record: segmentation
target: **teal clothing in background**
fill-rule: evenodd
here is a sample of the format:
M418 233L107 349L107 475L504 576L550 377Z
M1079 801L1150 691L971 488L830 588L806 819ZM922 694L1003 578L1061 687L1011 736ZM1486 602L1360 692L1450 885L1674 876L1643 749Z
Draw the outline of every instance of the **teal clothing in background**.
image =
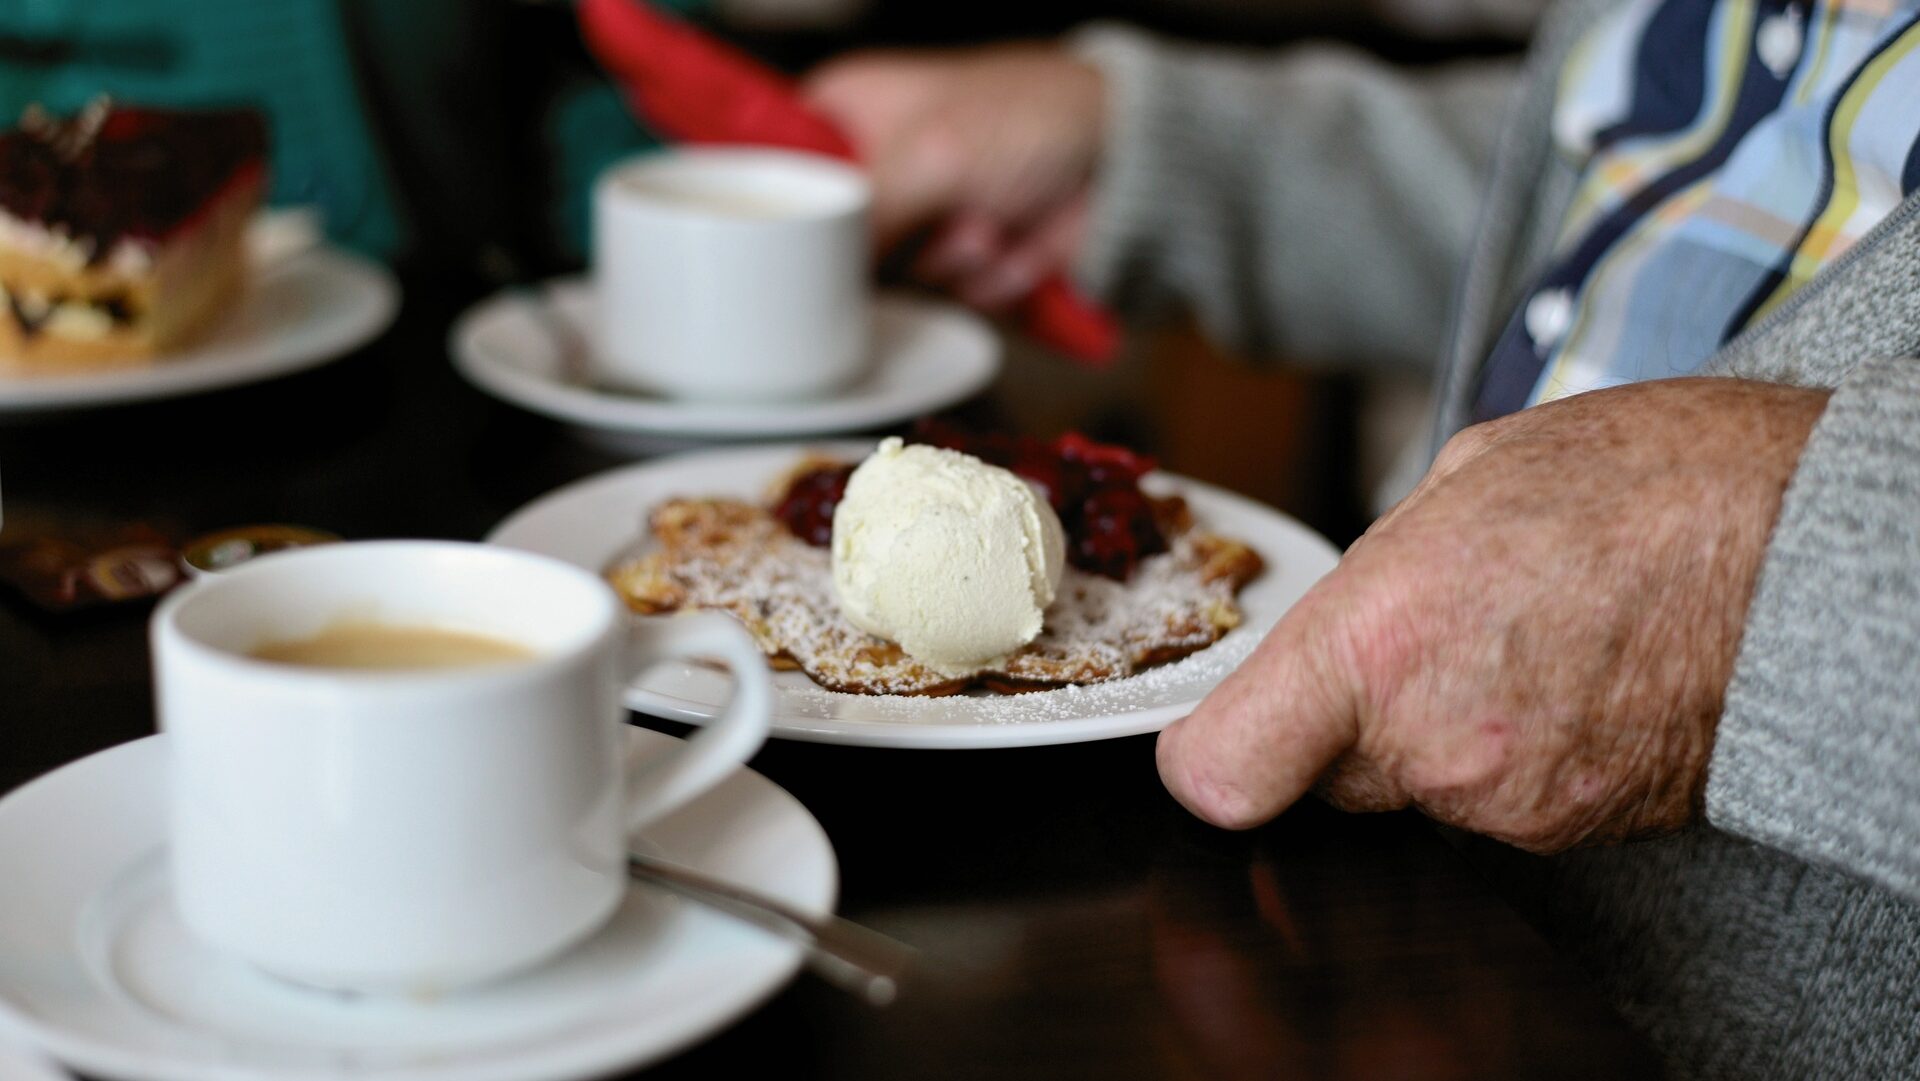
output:
M659 143L631 118L614 89L579 54L565 10L537 9L491 0L0 0L0 126L9 126L29 102L67 113L103 92L129 103L180 106L251 105L267 112L272 135L272 205L316 205L334 241L388 261L404 258L497 274L501 250L522 270L531 263L579 261L586 254L588 193L593 178L606 164Z
M566 259L583 262L590 250L591 183L602 170L624 158L660 148L664 141L635 120L617 88L602 77L574 79L557 90L541 123L542 145L549 163L553 194L547 224L559 252ZM703 0L653 0L654 5L697 20L710 6Z
M660 147L661 141L634 121L616 88L604 81L581 80L557 93L551 111L542 126L554 182L549 227L558 250L566 260L583 261L590 249L591 182L604 169L622 158Z
M28 103L38 102L57 112L70 112L101 92L130 103L187 106L251 105L268 113L272 143L270 202L276 205L312 204L320 208L331 236L343 244L380 257L394 257L407 240L393 179L378 150L358 84L339 8L332 0L0 0L0 34L11 46L0 60L0 117L10 123Z

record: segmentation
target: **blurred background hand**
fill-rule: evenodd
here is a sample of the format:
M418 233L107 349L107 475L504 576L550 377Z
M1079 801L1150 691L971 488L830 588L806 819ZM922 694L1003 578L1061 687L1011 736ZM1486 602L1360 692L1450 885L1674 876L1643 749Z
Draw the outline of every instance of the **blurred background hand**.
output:
M870 52L852 54L820 66L804 82L807 98L848 132L875 178L874 231L883 254L917 244L907 267L912 276L986 311L1002 310L1070 263L1084 233L1089 183L1101 148L1104 119L1104 81L1096 68L1051 45L1021 44L960 51Z

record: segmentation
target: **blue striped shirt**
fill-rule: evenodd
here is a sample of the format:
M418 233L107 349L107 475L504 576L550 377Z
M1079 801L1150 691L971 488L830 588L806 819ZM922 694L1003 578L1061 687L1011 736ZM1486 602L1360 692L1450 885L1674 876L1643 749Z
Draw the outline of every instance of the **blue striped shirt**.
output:
M1585 390L1693 372L1718 349L1854 244L1920 184L1920 0L1631 0L1581 40L1564 67L1554 114L1555 145L1578 171L1578 186L1548 267L1509 324L1482 369L1473 418L1483 420Z

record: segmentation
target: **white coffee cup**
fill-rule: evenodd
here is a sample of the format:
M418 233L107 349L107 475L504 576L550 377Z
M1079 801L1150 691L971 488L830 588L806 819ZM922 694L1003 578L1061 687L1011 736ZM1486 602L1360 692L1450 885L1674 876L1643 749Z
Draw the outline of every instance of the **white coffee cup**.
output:
M868 211L872 192L863 172L824 156L779 150L714 147L665 151L628 160L604 172L593 192L593 271L596 305L594 375L605 386L678 398L720 401L774 401L821 396L852 383L868 369L870 348Z
M765 659L741 626L720 613L632 621L609 586L590 573L541 555L456 542L350 542L269 555L174 593L151 622L160 717L171 750L171 876L179 916L197 937L274 975L319 988L430 994L524 968L589 935L612 915L625 889L627 837L725 778L764 742L771 700ZM531 658L478 667L384 670L287 664L249 655L267 642L303 639L348 621L466 631L526 646ZM725 714L668 755L626 763L621 690L643 667L668 656L722 658L732 671L736 688Z

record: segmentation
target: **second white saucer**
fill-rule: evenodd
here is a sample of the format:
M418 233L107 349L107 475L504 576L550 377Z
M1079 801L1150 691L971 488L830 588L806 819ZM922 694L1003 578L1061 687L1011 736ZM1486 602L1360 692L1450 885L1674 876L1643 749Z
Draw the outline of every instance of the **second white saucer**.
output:
M483 391L521 407L601 434L707 440L769 439L868 430L904 421L966 399L984 388L1000 369L1001 343L989 324L962 306L904 293L880 293L873 304L873 369L862 381L833 396L805 401L744 403L689 401L614 392L577 382L563 373L563 349L586 347L593 297L586 279L564 279L534 291L512 290L491 296L462 315L450 332L449 345L457 369Z
M285 984L199 944L182 927L169 899L164 852L166 736L155 736L100 753L48 774L0 802L0 1025L78 1070L127 1081L314 1081L347 1075L373 1081L528 1081L600 1076L668 1055L740 1016L787 981L801 963L798 948L720 915L636 886L612 922L589 941L535 970L490 985L441 997L346 997ZM789 794L744 768L718 788L646 832L647 846L674 861L820 912L830 910L837 884L833 852L817 822ZM629 730L637 753L658 752L672 738L640 728Z

